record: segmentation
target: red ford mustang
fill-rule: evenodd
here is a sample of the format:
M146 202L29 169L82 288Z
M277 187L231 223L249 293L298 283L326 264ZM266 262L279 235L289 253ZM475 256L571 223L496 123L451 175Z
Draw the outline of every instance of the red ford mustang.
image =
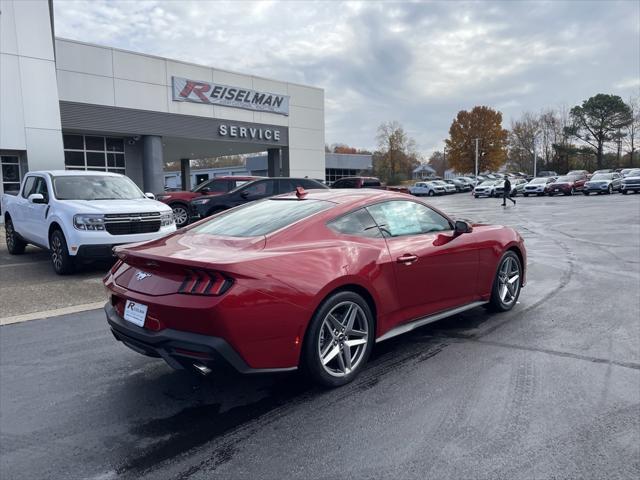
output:
M118 261L104 280L111 297L104 309L114 336L135 351L163 359L174 368L193 368L205 374L218 364L226 364L243 373L286 371L300 368L322 385L337 386L350 382L363 368L375 343L485 303L497 311L508 311L515 305L525 280L526 251L521 236L511 228L455 221L417 199L400 193L376 190L302 191L247 204L224 212L158 240L117 248Z

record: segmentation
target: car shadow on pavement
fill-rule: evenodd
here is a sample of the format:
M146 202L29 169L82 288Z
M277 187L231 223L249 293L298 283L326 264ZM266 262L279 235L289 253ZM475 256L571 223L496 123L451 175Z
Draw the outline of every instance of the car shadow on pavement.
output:
M366 368L354 382L336 390L326 390L311 384L300 372L244 376L228 370L220 370L207 377L188 371L174 371L154 359L141 372L129 376L118 386L113 398L123 407L126 417L139 419L150 412L168 412L163 415L152 416L129 427L128 436L119 439L123 461L114 468L118 475L140 476L185 453L214 441L213 452L207 452L207 468L215 467L232 459L238 442L245 436L271 422L302 403L318 401L325 405L346 397L354 393L376 388L380 382L407 364L417 365L440 353L449 343L441 337L470 337L490 316L484 309L478 308L432 325L426 326L376 345ZM155 408L148 409L142 406L146 402Z

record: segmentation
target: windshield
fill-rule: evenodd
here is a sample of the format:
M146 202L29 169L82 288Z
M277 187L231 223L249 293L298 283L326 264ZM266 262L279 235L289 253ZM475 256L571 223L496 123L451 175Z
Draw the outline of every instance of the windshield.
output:
M192 229L190 232L233 237L251 237L265 235L292 224L297 221L332 207L334 203L325 201L313 200L297 200L267 199L262 201L250 203L217 216L205 223Z
M570 176L566 175L568 176L563 176L559 177L556 181L556 183L565 182L572 182L574 181L574 177Z
M493 183L497 183L493 180L486 180L488 181L484 181L478 186L490 186L495 184Z
M542 184L547 183L548 179L546 178L535 178L528 183L533 184Z
M53 186L55 197L59 200L118 200L123 199L128 200L146 198L140 189L129 178L122 176L92 175L71 175L65 176L53 177Z
M640 176L640 169L635 169L633 170L632 170L625 175L628 177L636 177Z
M612 178L612 174L610 173L603 173L599 174L595 174L591 179L591 181L611 180Z

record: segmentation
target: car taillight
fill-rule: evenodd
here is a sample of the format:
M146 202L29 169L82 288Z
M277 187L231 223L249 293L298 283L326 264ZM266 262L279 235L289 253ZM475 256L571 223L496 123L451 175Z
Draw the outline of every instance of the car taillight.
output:
M218 296L224 294L231 286L233 282L230 278L217 272L211 272L203 270L188 270L184 279L177 293L197 295L207 295Z

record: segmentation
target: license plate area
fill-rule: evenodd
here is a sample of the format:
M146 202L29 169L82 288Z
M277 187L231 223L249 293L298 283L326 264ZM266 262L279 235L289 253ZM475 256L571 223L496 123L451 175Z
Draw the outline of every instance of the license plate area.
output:
M127 300L125 304L124 313L124 319L140 327L143 327L145 323L148 307L147 305Z

